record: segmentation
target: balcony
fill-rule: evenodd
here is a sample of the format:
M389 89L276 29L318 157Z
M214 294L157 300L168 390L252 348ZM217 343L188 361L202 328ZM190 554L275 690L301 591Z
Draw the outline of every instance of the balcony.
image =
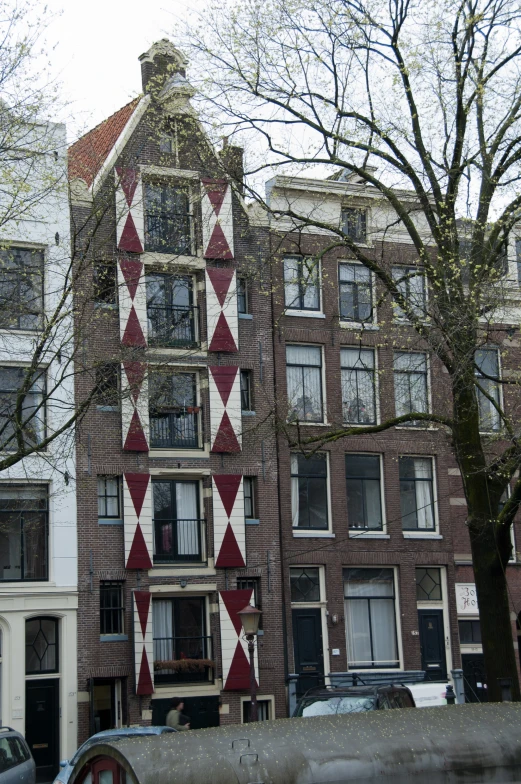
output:
M200 408L195 406L177 409L160 413L150 413L150 436L152 448L199 449Z
M154 637L153 643L154 649L154 679L156 684L169 684L210 683L214 682L214 670L215 664L212 658L212 637Z
M192 255L192 214L181 214L147 213L145 219L145 240L146 250L150 252L170 253L181 255Z
M198 333L199 311L198 306L178 306L166 307L149 305L147 309L149 342L150 346L191 348L199 345Z
M176 564L203 563L207 561L206 523L205 519L174 519L154 519L155 548L154 557L154 563Z

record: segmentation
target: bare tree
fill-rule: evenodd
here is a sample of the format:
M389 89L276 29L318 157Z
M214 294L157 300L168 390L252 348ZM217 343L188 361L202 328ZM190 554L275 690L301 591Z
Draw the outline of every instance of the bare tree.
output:
M373 433L410 421L435 422L449 433L464 485L490 700L501 699L497 678L512 677L515 700L520 698L512 635L506 568L512 549L510 531L521 497L517 380L514 373L500 383L486 367L479 353L490 341L508 351L506 324L519 325L519 311L515 303L518 283L506 274L505 257L512 248L520 211L521 107L521 14L515 0L445 0L437 4L403 0L337 0L331 4L315 0L275 0L229 7L215 2L200 24L188 31L187 43L200 70L199 88L207 110L250 148L249 193L270 212L275 226L327 234L331 247L342 246L376 276L382 296L402 310L417 339L446 369L451 395L438 412L413 411L355 431ZM383 253L363 247L348 226L321 209L303 209L303 200L265 200L256 186L267 167L290 174L330 175L364 184L390 218L377 234L382 248L394 225L406 232L428 286L429 297L421 309L407 294L407 275L397 279ZM292 430L293 443L311 449L330 440L347 437L355 430L340 425L318 439L301 440ZM497 425L494 437L482 434L485 407ZM513 489L505 504L504 494L511 482ZM501 383L505 394L495 393Z

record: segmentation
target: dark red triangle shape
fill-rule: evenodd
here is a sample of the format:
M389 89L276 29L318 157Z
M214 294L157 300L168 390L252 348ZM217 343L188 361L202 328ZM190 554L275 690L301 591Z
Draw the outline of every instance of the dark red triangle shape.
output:
M235 453L241 451L241 448L232 426L227 412L225 411L222 418L220 426L211 450L213 452Z
M132 305L122 340L122 344L127 346L142 347L146 347L146 341L143 333L142 328L133 305Z
M207 190L207 195L211 203L216 216L218 216L220 212L226 193L227 187L226 185L212 184Z
M209 366L213 378L224 406L226 407L238 370L238 366Z
M238 642L232 661L224 689L225 691L246 690L250 688L250 665L243 648L240 642Z
M132 214L128 212L124 228L119 241L119 249L129 252L142 253L143 249L135 225Z
M242 626L240 618L237 613L246 607L250 603L253 593L252 589L242 589L238 590L221 591L220 596L226 608L238 636L242 634Z
M135 361L123 362L125 372L129 383L132 396L135 402L137 402L141 389L142 384L145 376L147 367L145 363Z
M217 568L241 568L246 566L245 562L240 550L234 533L230 523L228 523L218 556L215 564Z
M150 475L147 473L125 473L125 478L134 507L137 517L140 517L144 500L150 479Z
M116 171L117 175L120 179L120 185L124 193L129 208L131 207L137 185L138 184L139 176L136 170L130 169L124 169L117 166Z
M136 692L137 695L148 695L153 693L154 691L146 650L143 646L140 668L139 677Z
M205 258L225 260L231 260L234 258L221 226L218 221L214 227L211 237L205 252Z
M140 261L132 259L121 259L119 263L127 287L132 300L134 300L142 271L143 266Z
M236 344L225 316L223 312L221 312L218 319L217 324L208 350L217 352L221 351L228 352L235 352L238 350Z
M207 272L221 307L224 307L225 301L230 288L230 285L234 275L234 269L207 268Z
M230 519L235 502L242 477L240 474L227 474L225 475L213 475L213 480L216 486L227 515Z
M149 451L148 445L141 423L139 416L136 410L134 410L130 425L125 442L124 447L124 451L136 451L145 452Z
M146 636L146 629L150 608L151 594L147 591L134 591L134 596L143 638Z
M138 523L134 535L133 541L126 566L127 569L149 569L153 567L139 522Z

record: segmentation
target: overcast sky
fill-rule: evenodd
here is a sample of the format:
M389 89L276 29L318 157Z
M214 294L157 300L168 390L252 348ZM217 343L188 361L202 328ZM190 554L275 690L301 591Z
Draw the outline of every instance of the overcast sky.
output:
M175 43L172 33L183 19L201 5L201 0L51 0L46 4L55 12L62 11L61 16L52 23L47 36L48 42L57 46L50 59L54 70L63 85L65 95L69 101L65 117L69 130L69 139L73 140L80 133L96 124L125 104L141 90L140 65L137 58L156 40L167 36Z

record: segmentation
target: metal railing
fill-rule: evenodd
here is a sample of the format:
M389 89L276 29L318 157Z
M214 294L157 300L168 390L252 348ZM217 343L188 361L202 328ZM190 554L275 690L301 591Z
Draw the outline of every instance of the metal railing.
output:
M171 447L178 448L195 449L199 448L199 425L200 407L187 407L163 413L150 413L150 436L152 448L167 448ZM197 409L190 412L190 408Z
M145 217L145 245L147 251L153 251L186 255L192 255L192 214L155 214L147 213Z
M157 684L166 683L181 683L214 682L214 663L212 659L212 639L209 635L199 637L153 637L154 663L154 679Z
M148 325L148 337L150 345L170 347L193 347L199 344L198 332L199 310L198 306L175 306L169 307L148 305L147 309Z
M179 519L154 519L155 546L154 563L203 563L207 561L206 532L206 519Z

